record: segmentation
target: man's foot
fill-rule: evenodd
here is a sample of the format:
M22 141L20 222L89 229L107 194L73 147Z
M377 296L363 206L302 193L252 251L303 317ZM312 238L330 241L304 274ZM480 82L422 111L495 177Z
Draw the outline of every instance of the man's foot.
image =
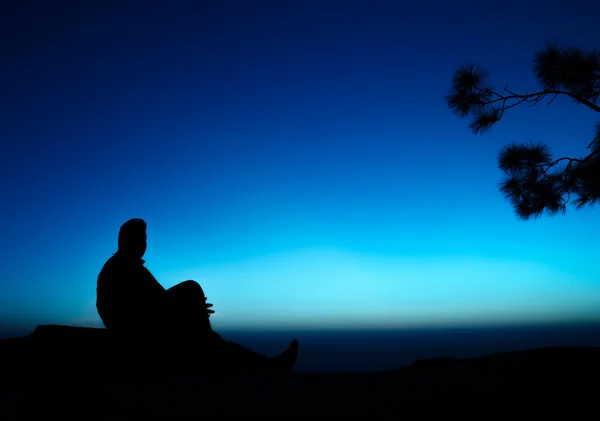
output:
M295 338L291 343L289 347L283 353L276 357L270 359L271 367L279 371L288 372L292 371L294 365L296 361L298 354L298 342Z

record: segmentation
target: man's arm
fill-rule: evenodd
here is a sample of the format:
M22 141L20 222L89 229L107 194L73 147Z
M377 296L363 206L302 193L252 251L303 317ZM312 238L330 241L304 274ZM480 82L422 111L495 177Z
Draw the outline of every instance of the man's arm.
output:
M164 289L144 267L132 268L112 261L111 264L105 265L98 278L97 297L97 304L99 313L107 327L121 329L141 329L146 326L153 326L164 318Z

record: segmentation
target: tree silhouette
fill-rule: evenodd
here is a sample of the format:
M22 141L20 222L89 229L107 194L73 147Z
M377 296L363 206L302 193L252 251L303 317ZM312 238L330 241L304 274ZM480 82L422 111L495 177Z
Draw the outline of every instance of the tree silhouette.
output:
M502 119L506 111L522 104L533 106L549 98L548 106L559 96L566 96L594 111L600 112L600 53L595 51L586 53L576 48L564 48L554 43L548 43L544 49L535 54L533 71L542 89L532 93L516 93L506 86L500 93L487 84L488 71L480 66L470 63L459 66L453 75L451 92L444 97L451 112L461 118L470 116L473 120L469 126L474 134L481 134ZM587 146L587 155L581 158L564 157L552 159L550 147L544 144L511 144L504 147L498 158L499 167L507 176L500 184L500 190L512 204L518 217L525 220L539 217L545 212L550 215L566 213L566 205L574 195L576 208L597 204L600 199L600 122L595 125L595 136Z

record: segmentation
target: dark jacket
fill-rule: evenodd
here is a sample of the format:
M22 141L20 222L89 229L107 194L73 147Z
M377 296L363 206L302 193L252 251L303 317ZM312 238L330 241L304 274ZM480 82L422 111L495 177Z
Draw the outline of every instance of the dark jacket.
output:
M164 312L166 308L165 290L144 265L145 261L141 259L137 260L128 259L117 252L107 260L98 276L97 285L97 299L96 304L98 312L105 326L110 330L132 332L154 330L164 319Z

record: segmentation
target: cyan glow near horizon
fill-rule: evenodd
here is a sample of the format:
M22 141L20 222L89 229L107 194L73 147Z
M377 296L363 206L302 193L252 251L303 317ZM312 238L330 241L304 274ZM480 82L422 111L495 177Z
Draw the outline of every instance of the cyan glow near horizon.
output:
M593 12L581 13L575 1L569 8L504 3L501 9L481 4L415 3L408 8L388 2L349 2L343 8L324 2L292 6L276 2L236 3L236 7L188 3L176 9L145 1L143 8L106 3L106 9L66 8L40 1L38 9L7 11L7 85L2 110L3 139L0 160L3 217L0 221L0 334L41 324L62 323L96 326L95 281L100 268L116 249L118 228L128 218L141 217L148 222L147 266L166 288L189 278L200 282L217 312L212 321L215 328L318 328L449 326L597 321L600 317L599 225L597 208L569 211L567 216L525 222L517 220L496 187L502 176L496 165L497 153L506 142L546 141L557 154L582 155L599 116L566 100L510 111L491 133L476 138L468 131L468 122L455 118L443 103L456 65L472 60L488 68L497 86L526 91L536 88L530 66L534 53L551 39L588 49L600 47Z
M285 326L311 328L384 328L434 326L439 327L495 325L506 323L514 324L550 321L580 321L596 314L600 301L598 287L575 275L533 262L455 256L432 258L385 258L359 255L338 250L316 249L281 254L219 267L191 268L179 271L161 273L163 279L185 279L199 275L212 301L222 302L212 322L218 327L270 327ZM233 291L230 285L237 285Z

